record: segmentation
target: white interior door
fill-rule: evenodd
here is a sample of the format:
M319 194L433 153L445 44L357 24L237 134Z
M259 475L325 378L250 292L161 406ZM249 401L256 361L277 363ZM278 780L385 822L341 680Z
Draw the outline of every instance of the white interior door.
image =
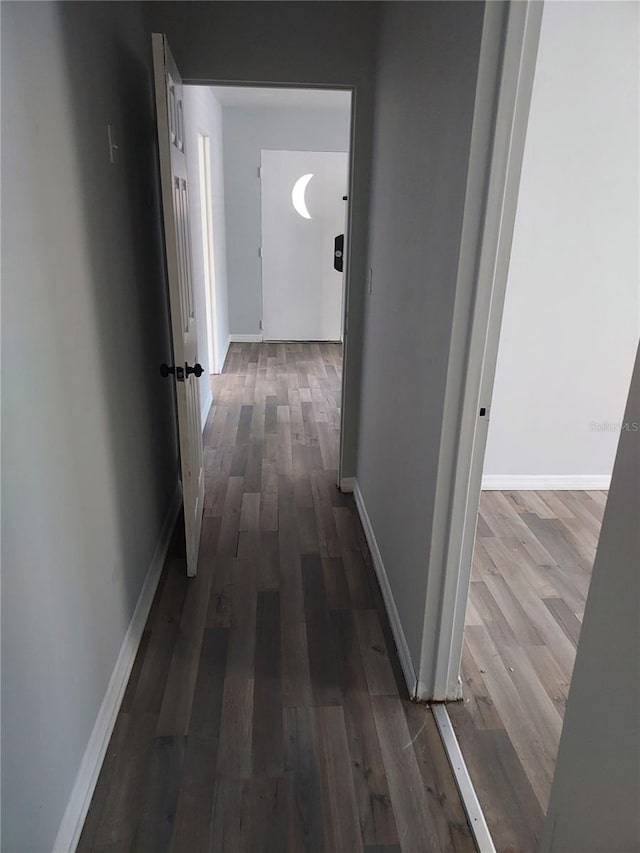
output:
M303 340L340 341L342 336L342 310L343 274L333 269L334 237L344 232L346 195L348 182L348 153L338 152L283 151L261 150L263 335L266 340Z
M182 82L165 37L154 33L152 37L162 197L174 359L172 379L176 384L179 437L184 509L188 576L196 575L204 499L204 474L198 379L203 369L196 364L197 344L191 265L187 176L183 115Z

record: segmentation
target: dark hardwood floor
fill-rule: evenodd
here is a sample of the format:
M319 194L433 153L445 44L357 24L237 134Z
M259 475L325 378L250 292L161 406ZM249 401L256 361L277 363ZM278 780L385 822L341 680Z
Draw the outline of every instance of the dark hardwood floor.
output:
M474 850L465 816L430 710L407 699L369 553L351 496L342 495L336 488L341 370L341 346L312 344L232 344L223 374L214 380L214 406L205 430L206 499L198 577L186 579L184 560L177 546L169 555L82 834L78 851L228 851L313 851L329 853L421 853Z
M462 668L464 701L447 707L498 853L538 853L556 759L564 712L606 498L605 492L489 492L482 492L471 587L467 611Z

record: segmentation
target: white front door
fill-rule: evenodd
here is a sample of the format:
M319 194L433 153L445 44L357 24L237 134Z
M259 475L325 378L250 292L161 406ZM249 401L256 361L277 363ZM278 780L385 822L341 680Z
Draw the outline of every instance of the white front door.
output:
M197 344L191 264L188 195L182 91L182 81L164 36L154 33L152 37L163 213L174 359L169 377L176 385L179 440L180 448L188 575L196 575L204 499L204 474L198 379L202 369L196 364Z
M342 337L343 274L334 270L334 238L344 232L348 173L348 154L340 152L320 152L263 150L261 154L263 333L264 340L302 340L339 341Z

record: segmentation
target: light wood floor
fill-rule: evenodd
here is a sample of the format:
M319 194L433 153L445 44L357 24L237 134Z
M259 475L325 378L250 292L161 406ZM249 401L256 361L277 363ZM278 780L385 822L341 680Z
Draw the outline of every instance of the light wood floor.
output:
M187 580L179 547L173 549L165 568L80 841L79 851L206 851L366 853L421 853L475 850L460 801L430 710L407 701L370 557L351 497L336 490L341 364L340 345L233 344L223 374L214 380L214 406L205 431L206 496L203 538L197 579Z
M465 702L449 706L449 712L475 787L499 853L537 853L555 765L563 717L606 498L606 492L523 492L482 492L469 605L467 612L462 670Z

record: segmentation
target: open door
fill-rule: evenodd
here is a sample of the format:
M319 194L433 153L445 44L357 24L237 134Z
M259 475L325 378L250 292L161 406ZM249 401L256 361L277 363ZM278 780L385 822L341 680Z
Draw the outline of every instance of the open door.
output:
M154 33L152 38L162 199L174 359L174 365L162 365L162 374L176 383L177 407L185 524L187 563L187 575L196 575L204 499L203 453L198 380L203 368L196 363L197 341L191 265L188 196L182 92L182 82L165 37Z

